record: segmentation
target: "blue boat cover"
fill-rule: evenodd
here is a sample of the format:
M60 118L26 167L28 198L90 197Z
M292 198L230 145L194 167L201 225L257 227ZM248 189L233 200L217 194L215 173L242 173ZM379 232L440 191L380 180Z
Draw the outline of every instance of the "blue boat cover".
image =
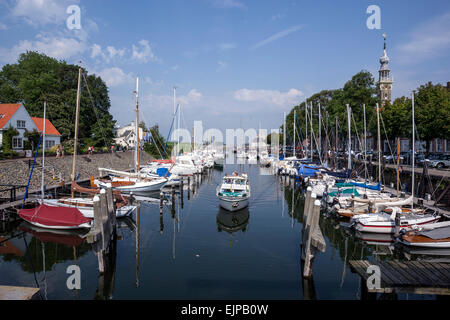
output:
M372 190L381 190L381 185L380 181L376 186L371 185L367 185L363 183L350 182L351 184L355 186L364 188Z
M172 174L168 173L168 168L158 168L156 171L156 172L160 177L164 177L164 176L169 177L170 177L170 175ZM166 175L167 173L167 176Z
M342 178L350 178L351 176L351 172L353 171L349 170L346 172L337 172L327 171L327 174L331 176Z
M298 169L298 174L304 177L307 176L314 176L317 171L318 173L318 170L316 169L314 169L309 166L304 165L300 165Z

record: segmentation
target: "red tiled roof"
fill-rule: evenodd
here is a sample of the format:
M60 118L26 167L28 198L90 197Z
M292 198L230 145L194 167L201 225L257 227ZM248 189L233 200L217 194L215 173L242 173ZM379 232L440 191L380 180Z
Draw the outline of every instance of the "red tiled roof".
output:
M45 134L48 135L56 135L60 136L61 135L49 120L50 119L46 119L45 125L46 127ZM32 119L36 126L39 132L42 132L43 130L43 118L40 118L32 117Z
M0 129L2 129L19 108L20 108L21 104L0 104Z

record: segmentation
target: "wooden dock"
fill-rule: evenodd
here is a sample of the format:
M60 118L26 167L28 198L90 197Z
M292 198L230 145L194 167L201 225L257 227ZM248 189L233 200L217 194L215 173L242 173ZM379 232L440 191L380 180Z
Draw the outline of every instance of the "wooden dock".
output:
M450 295L450 263L442 263L415 261L392 261L371 263L365 260L358 261L350 261L351 271L360 275L362 283L361 287L364 293L406 293L419 294L442 295ZM367 287L367 280L374 273L368 273L369 266L378 266L380 269L380 287L372 289Z
M321 205L316 196L312 191L310 187L308 187L305 198L305 203L303 217L302 246L302 272L304 278L312 278L312 267L314 258L318 252L325 252L326 248L326 243L319 226L320 210Z
M0 286L0 300L32 300L40 298L38 294L40 289L38 288L27 287L5 286Z

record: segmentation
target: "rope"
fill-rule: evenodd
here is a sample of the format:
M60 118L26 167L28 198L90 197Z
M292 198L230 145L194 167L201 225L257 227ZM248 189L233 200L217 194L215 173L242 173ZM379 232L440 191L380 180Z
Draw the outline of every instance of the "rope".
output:
M84 81L86 85L87 90L89 95L92 106L93 109L97 119L97 123L99 124L100 130L101 133L104 141L105 147L107 148L109 156L109 160L111 167L113 163L112 160L112 155L109 151L108 144L107 145L106 135L105 135L103 126L101 126L100 121L93 98L90 91L89 86L88 84L84 73L82 73Z

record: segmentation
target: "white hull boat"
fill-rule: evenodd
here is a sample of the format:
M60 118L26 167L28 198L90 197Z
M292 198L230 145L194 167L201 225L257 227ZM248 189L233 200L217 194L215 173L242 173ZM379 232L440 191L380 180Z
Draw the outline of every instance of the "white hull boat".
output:
M224 177L221 185L217 189L216 194L219 200L219 205L223 208L231 212L237 211L245 208L249 206L250 190L250 186L248 182L248 178L246 174L239 175L235 172L233 175Z
M93 219L94 217L93 200L86 198L64 198L62 199L44 199L43 203L50 206L66 207L71 208L77 208L81 213L84 217ZM130 214L137 206L131 205L126 205L116 209L116 217L119 218L124 217Z

